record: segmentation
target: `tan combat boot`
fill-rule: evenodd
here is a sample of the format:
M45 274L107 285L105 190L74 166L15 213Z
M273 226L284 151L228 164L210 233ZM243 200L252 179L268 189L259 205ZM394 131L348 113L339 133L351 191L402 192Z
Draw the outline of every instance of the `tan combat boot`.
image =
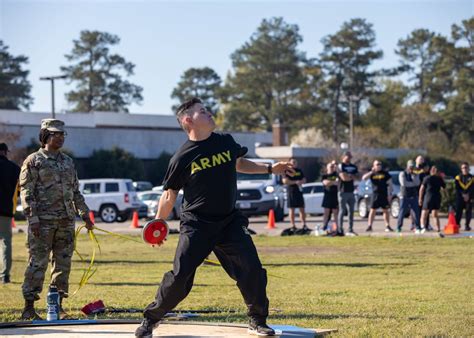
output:
M25 300L25 306L22 313L21 319L24 320L43 320L37 313L35 310L34 305L34 300Z

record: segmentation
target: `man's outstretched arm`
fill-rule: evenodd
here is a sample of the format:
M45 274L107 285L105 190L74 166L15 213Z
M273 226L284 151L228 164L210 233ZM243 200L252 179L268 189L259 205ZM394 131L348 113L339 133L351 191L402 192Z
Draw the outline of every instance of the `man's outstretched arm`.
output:
M236 164L236 168L238 172L252 174L265 173L269 173L268 165L267 163L255 162L248 160L244 158L238 158ZM271 172L278 175L288 174L288 175L292 176L295 172L291 163L287 162L277 162L271 166Z

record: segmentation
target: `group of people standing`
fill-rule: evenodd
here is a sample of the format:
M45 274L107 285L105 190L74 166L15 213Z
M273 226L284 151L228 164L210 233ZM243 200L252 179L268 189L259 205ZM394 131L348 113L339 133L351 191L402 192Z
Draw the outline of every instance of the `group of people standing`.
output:
M354 215L356 200L354 192L355 188L355 181L359 178L370 181L372 188L372 194L366 232L373 232L373 224L377 210L382 209L386 232L394 232L390 224L390 208L394 191L391 173L383 169L383 163L379 160L375 160L370 170L360 177L358 167L352 161L352 153L348 151L343 154L339 166L334 160L327 164L325 172L322 176L322 183L324 187L324 193L322 205L324 209L322 230L333 236L358 236L354 229ZM411 229L417 233L422 233L433 230L428 218L432 214L437 232L442 233L439 218L439 212L441 205L441 190L447 188L444 180L437 167L428 165L423 156L418 156L415 161L409 159L405 170L399 173L400 191L400 209L397 221L396 231L401 233L404 217L409 213L412 224ZM297 163L295 159L291 160L298 173L298 177L284 178L283 182L288 185L288 205L293 233L302 234L307 233L303 194L300 189L295 189L305 182L303 172L297 168ZM456 199L455 206L457 223L460 224L464 209L466 215L465 230L469 232L472 213L472 203L474 199L474 177L469 172L469 165L465 161L461 166L461 173L455 177ZM296 229L294 212L295 208L299 208L303 229ZM348 232L344 231L343 222L346 213L348 217ZM331 214L335 227L330 226Z

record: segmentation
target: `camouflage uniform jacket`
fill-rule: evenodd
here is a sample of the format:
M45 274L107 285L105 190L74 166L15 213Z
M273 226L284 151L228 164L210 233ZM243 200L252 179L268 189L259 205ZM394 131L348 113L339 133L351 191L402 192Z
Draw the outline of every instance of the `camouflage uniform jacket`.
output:
M75 219L76 212L83 218L88 215L89 209L85 203L84 198L79 191L79 185L77 175L73 161L70 157L60 152L56 156L42 148L36 152L28 156L25 160L21 169L20 177L21 201L25 215L29 224L36 223L42 220Z

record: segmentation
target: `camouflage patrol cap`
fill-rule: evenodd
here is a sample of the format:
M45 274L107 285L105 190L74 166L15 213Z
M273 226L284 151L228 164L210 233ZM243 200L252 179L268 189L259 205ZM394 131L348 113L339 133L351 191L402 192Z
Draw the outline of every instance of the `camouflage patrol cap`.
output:
M41 129L46 129L50 131L57 132L64 132L64 122L60 120L54 119L43 119L41 122Z

